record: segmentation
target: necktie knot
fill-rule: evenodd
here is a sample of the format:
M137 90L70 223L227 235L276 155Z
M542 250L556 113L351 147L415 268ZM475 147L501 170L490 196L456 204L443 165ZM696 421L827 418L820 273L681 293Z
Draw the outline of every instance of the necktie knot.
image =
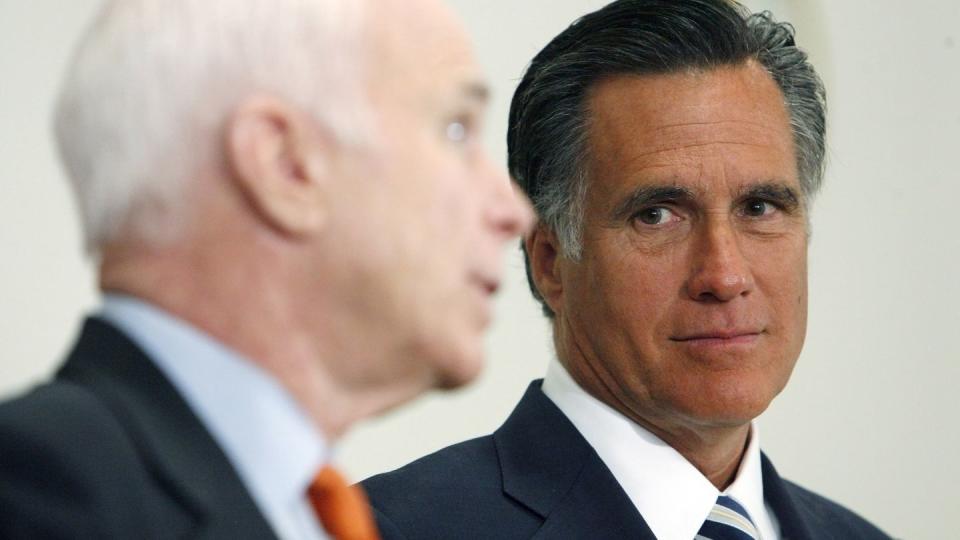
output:
M729 497L721 495L694 540L759 540L759 534L753 522L745 508L733 499Z
M324 528L335 540L378 540L379 536L374 522L366 495L360 487L348 485L342 476L334 468L327 466L320 471L308 489L308 497Z

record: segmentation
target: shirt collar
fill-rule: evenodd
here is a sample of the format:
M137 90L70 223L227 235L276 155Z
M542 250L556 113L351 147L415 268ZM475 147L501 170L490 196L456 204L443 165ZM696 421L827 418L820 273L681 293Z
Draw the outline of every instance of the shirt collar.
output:
M254 363L185 322L149 304L128 296L106 294L99 316L123 330L140 346L174 385L222 448L260 508L273 524L302 500L314 476L329 458L326 442L297 404L278 382Z
M720 495L719 490L678 452L650 432L584 391L555 358L550 362L542 387L544 392L568 418L596 452L624 490L657 538L668 539L694 538ZM757 431L754 424L746 453L734 482L725 492L745 507L756 524L763 538L776 538L769 512L764 503L761 464Z

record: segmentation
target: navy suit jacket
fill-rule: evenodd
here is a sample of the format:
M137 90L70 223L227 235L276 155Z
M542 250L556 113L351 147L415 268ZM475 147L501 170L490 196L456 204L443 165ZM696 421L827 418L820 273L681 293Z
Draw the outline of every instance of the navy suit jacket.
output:
M276 537L249 495L225 455L183 399L144 353L118 330L99 319L89 319L78 342L54 380L13 401L0 404L0 539L141 539L182 538L215 539L270 539Z
M381 530L385 539L656 539L606 465L564 415L541 391L540 381L534 381L507 421L493 434L448 447L397 470L367 479L363 484L369 494ZM762 461L765 497L779 521L784 540L833 539L841 540L888 539L887 535L847 509L779 477L769 460L764 455Z

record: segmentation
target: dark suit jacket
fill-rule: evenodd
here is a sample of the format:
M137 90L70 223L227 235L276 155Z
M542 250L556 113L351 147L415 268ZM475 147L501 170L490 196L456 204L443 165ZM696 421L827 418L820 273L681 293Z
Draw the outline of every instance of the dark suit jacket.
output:
M494 434L451 446L392 472L373 477L363 482L376 512L379 525L386 539L526 539L530 538L613 539L654 539L655 537L607 467L561 411L541 392L539 380L531 385L507 421ZM762 460L765 496L780 522L783 537L790 540L823 539L849 540L890 538L884 533L845 508L780 478L765 455Z
M0 404L0 539L90 538L155 539L164 538L263 539L276 538L220 448L167 379L140 350L118 330L98 319L87 320L78 343L53 381L13 401Z

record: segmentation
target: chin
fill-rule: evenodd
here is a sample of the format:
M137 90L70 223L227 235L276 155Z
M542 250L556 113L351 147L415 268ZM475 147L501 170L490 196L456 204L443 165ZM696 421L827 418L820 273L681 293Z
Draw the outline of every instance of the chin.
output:
M477 326L474 320L464 320L460 313L448 313L443 317L434 317L431 324L421 324L415 339L408 348L409 357L418 367L427 380L427 384L434 389L445 390L455 389L468 384L475 380L483 370L485 357L485 328Z
M474 340L478 343L467 346L454 347L437 360L435 376L435 388L442 390L450 390L462 387L476 380L484 368L484 356L482 340Z
M774 363L759 369L752 369L741 372L735 371L714 374L697 382L694 387L696 391L687 393L687 397L693 397L688 402L692 413L697 417L711 420L718 424L736 425L749 422L761 415L785 387L789 378L792 366L785 366L780 363Z
M687 414L705 424L721 427L733 427L747 424L762 414L769 406L776 394L770 392L760 391L756 388L729 388L719 392L707 392L687 407Z

